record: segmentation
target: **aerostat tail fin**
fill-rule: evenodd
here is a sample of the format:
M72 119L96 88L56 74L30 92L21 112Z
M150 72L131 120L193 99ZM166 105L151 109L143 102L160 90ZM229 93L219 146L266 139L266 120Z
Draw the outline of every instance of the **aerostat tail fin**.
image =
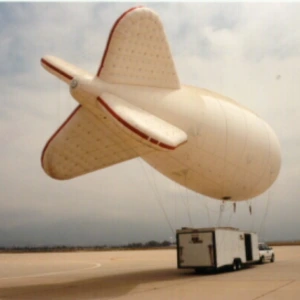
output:
M79 75L84 76L89 75L89 73L59 58L52 56L44 56L41 60L41 64L47 71L55 76L68 84L71 82L74 77Z
M128 10L116 21L111 31L101 63L97 73L99 78L109 83L135 85L172 89L180 89L180 83L165 32L162 23L157 14L148 8L142 7L137 7Z

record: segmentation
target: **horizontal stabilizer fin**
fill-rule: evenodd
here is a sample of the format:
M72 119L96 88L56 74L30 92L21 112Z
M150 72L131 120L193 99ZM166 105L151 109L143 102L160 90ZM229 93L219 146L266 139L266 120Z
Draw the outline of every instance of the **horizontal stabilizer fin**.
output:
M95 110L97 114L92 113L87 109L79 105L69 117L50 139L43 150L42 159L42 166L46 173L53 178L62 180L72 178L125 161L129 160L154 150L130 137L111 120L107 118L104 112L96 106ZM96 98L94 104L98 104Z
M41 65L49 72L55 76L68 84L71 82L74 77L79 75L82 76L90 76L89 73L59 58L52 56L44 56L41 60Z
M163 148L172 150L187 141L187 135L184 131L153 115L137 107L118 97L108 93L103 93L98 99L99 101L115 120L122 125L134 136L141 138L150 145L153 144Z

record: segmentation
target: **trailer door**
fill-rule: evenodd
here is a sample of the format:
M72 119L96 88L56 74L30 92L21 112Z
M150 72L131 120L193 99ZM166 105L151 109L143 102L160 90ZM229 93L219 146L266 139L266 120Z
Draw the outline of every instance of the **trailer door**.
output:
M244 235L245 247L246 257L246 261L252 261L253 259L252 247L252 243L251 234L246 234Z
M214 245L213 232L197 232L193 233L189 232L190 233L180 233L178 236L178 249L179 253L178 258L178 267L206 267L215 266L215 256Z

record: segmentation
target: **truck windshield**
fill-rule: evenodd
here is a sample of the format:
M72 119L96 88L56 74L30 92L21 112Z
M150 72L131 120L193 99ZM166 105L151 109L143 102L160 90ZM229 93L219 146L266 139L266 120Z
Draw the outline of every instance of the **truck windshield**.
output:
M265 244L259 244L259 250L267 250L270 248Z

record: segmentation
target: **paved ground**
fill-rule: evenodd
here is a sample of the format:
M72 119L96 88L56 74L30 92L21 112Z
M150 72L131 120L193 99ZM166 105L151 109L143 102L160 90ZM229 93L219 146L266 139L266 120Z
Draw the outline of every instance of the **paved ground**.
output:
M300 299L300 246L280 247L274 247L276 254L276 262L272 264L258 265L236 272L224 272L217 274L205 274L197 275L191 270L176 270L176 251L171 249L165 250L139 251L93 252L37 254L0 254L0 299L115 299L185 299L259 299L263 300L272 299Z

